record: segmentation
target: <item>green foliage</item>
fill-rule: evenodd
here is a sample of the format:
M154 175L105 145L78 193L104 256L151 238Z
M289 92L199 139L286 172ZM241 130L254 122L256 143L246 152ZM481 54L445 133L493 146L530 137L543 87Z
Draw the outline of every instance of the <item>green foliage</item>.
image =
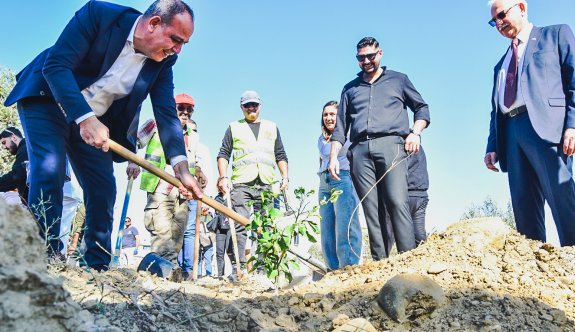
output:
M277 219L283 216L283 212L274 206L274 201L278 199L279 195L267 190L261 193L262 207L261 212L256 212L254 219L246 228L260 234L257 240L257 249L248 262L253 262L252 271L262 266L268 278L272 280L277 286L280 276L284 275L288 282L292 282L293 277L289 269L299 269L299 265L296 259L288 254L288 250L295 236L302 236L312 243L318 242L315 237L319 232L319 227L317 223L319 219L319 207L315 205L310 207L310 197L316 192L313 190L306 191L302 186L294 190L294 195L298 201L298 205L295 209L291 206L285 208L293 210L295 219L294 222L284 227L277 226Z
M497 217L501 218L504 222L514 229L516 228L514 216L512 206L510 201L508 201L505 211L499 208L496 202L491 198L487 196L484 202L480 205L476 205L474 204L467 208L467 209L460 219L461 220L476 218L487 217Z
M0 131L9 126L14 126L21 129L21 125L19 119L17 110L15 106L5 107L3 103L15 84L15 75L11 70L0 67ZM5 149L0 149L0 175L10 170L14 161L14 157Z

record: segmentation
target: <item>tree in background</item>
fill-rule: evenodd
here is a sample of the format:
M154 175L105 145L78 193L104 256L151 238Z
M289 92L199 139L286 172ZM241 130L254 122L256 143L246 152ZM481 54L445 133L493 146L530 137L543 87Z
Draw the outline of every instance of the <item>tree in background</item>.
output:
M12 70L0 67L0 131L9 126L13 126L21 129L21 126L17 110L15 106L6 107L3 105L6 98L16 83L15 76ZM14 161L15 156L13 156L6 150L0 148L0 175L10 170Z
M504 222L512 228L516 229L514 216L512 206L510 201L507 202L506 210L500 209L495 201L491 197L487 196L483 203L479 205L474 204L470 205L459 220L463 220L475 218L492 217L496 217L501 218L503 222Z

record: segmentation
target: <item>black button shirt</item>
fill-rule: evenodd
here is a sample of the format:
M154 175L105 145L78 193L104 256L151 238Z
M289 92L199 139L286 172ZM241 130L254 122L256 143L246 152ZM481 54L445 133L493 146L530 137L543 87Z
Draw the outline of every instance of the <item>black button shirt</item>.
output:
M409 133L410 128L408 115L405 111L408 107L414 114L414 120L424 120L430 123L430 116L428 106L405 74L398 72L387 70L383 67L384 72L376 81L371 84L362 80L363 72L359 73L357 78L348 83L343 89L337 117L337 121L331 141L338 141L343 145L346 140L346 134L349 130L350 141L355 142L360 141L372 136L396 135L406 137Z

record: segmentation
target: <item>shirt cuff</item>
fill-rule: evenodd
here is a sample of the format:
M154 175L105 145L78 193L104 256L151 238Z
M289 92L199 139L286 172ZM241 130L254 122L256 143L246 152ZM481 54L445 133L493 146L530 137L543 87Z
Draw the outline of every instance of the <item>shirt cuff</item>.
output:
M187 157L184 155L179 155L170 159L170 163L172 166L173 169L179 162L183 161L187 161Z
M90 112L88 113L87 113L80 117L75 120L76 124L78 124L78 125L83 121L89 117L94 116L95 116L95 114L94 112Z

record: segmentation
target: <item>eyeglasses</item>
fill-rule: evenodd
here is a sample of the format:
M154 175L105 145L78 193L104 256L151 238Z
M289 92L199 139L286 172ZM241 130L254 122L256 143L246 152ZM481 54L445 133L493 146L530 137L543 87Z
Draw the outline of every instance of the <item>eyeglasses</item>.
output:
M259 103L251 102L247 103L246 103L242 105L245 108L255 108L259 107Z
M497 20L502 20L506 18L507 14L510 10L520 4L518 3L515 4L507 9L502 11L497 14L488 22L490 26L495 27L497 23Z
M183 113L185 112L189 114L193 113L194 109L193 106L189 105L188 106L184 105L177 105L177 108L178 112Z
M360 62L363 62L366 58L370 61L373 61L378 54L379 52L380 51L373 53L370 54L356 55L356 59Z

